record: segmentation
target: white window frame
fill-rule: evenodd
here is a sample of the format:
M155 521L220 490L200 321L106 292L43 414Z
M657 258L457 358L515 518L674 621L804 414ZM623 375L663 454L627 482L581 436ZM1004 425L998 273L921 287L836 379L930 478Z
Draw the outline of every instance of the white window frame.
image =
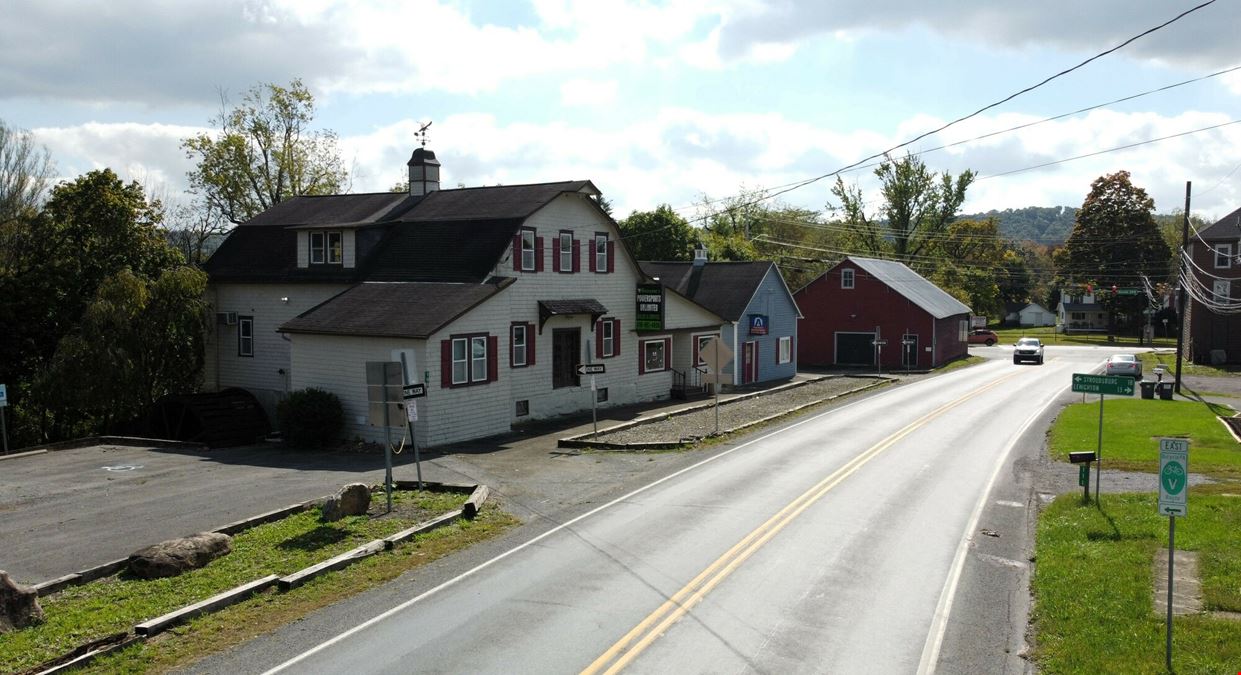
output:
M601 339L601 358L609 358L615 355L615 321L612 319L603 319L600 321Z
M521 271L535 271L537 267L536 254L536 231L531 229L523 229L521 232L521 248L520 252L521 260Z
M778 347L779 351L778 358L778 364L784 364L791 363L792 359L792 340L791 336L783 336L778 338Z
M511 327L511 339L512 363L514 367L523 367L527 365L527 324L513 324ZM520 339L517 338L520 333Z
M309 260L310 264L325 264L327 254L326 233L321 231L309 232Z
M243 357L254 357L254 331L253 324L254 320L252 316L238 317L238 356Z
M607 251L609 239L608 234L595 234L595 271L599 273L607 273Z
M488 360L487 347L488 337L484 335L467 338L470 340L470 381L475 383L480 382L486 382L488 375ZM481 351L478 349L481 344Z
M855 270L851 268L846 268L841 270L841 289L853 289L855 286Z
M326 233L325 241L326 243L326 256L327 264L343 264L343 233L339 231L330 231Z
M1220 302L1225 302L1231 299L1231 280L1223 279L1218 279L1213 281L1213 296L1215 301Z
M573 250L572 241L573 237L571 232L560 232L558 240L559 251L559 271L563 273L571 273L573 270Z
M710 338L722 339L718 333L706 333L702 334L695 334L692 336L694 349L697 355L695 365L697 367L705 367L707 364L704 357L703 341Z
M643 368L642 372L646 374L669 371L670 356L669 351L669 341L667 337L651 338L640 340L640 357L642 360ZM647 351L650 345L658 344L662 354L662 362L661 367L657 369L653 369L647 366Z
M452 338L451 368L452 366L452 385L462 385L470 383L469 338Z
M1232 256L1232 243L1217 243L1213 245L1214 259L1214 269L1226 269L1231 268Z
M959 325L958 336L960 341L964 342L968 341L969 325L969 320L960 320Z

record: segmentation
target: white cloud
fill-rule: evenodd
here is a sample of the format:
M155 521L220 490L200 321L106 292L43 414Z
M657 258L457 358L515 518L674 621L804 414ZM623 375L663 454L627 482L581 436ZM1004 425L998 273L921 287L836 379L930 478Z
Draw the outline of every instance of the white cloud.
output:
M618 216L666 202L690 215L702 194L718 197L736 193L740 187L776 187L824 174L896 143L895 138L868 132L840 133L777 114L719 114L669 107L615 128L551 124L508 123L488 113L459 114L436 120L433 148L443 165L443 187L509 184L590 178L614 202ZM1241 203L1241 183L1234 179L1241 150L1241 124L1019 174L987 178L999 173L1228 121L1222 113L1187 112L1174 116L1102 110L923 155L930 169L957 174L970 167L983 177L971 187L965 208L969 212L1027 206L1079 205L1096 177L1125 168L1155 200L1159 212L1180 208L1186 179L1195 182L1195 211L1209 218L1220 217ZM37 138L50 147L63 175L70 176L95 168L112 167L124 176L184 189L184 172L192 166L179 149L179 140L203 129L166 125L88 123L80 126L34 129ZM354 192L383 191L404 178L418 123L411 119L341 138L342 154L352 167ZM1037 120L1027 115L1004 113L979 117L911 148L916 151ZM789 204L822 210L834 177L781 196ZM941 120L917 116L900 125L901 136L941 125ZM876 189L870 168L845 174L846 182L857 182L871 196Z
M561 84L561 104L568 106L605 106L615 102L618 94L618 83L614 80L602 81L583 79L573 79Z

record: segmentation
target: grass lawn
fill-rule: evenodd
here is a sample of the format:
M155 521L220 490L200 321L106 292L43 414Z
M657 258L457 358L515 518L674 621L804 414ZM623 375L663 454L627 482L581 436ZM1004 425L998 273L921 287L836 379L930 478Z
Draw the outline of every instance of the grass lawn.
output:
M1143 363L1143 372L1149 377L1153 377L1154 368L1158 365L1163 365L1167 372L1163 379L1168 380L1174 377L1175 371L1176 357L1175 353L1162 352L1158 353L1149 352L1138 355ZM1229 366L1221 366L1199 365L1183 359L1181 364L1182 370L1182 375L1213 377L1226 377L1241 372L1241 368L1235 365Z
M1119 469L1155 473L1158 469L1158 437L1190 437L1189 465L1191 472L1226 478L1241 478L1241 445L1236 442L1216 417L1216 409L1209 405L1196 402L1109 398L1105 397L1103 417L1103 443L1102 454L1105 469ZM1049 434L1051 457L1066 462L1069 451L1094 450L1098 442L1098 399L1088 397L1088 402L1073 404L1065 408L1055 422ZM1232 414L1230 409L1218 409L1226 414Z
M1036 337L1046 344L1052 345L1059 344L1065 344L1108 345L1120 347L1152 346L1145 344L1140 344L1137 337L1128 335L1116 336L1115 342L1108 342L1106 333L1071 334L1067 335L1055 332L1055 327L994 327L989 327L996 333L1000 340L1000 344L1014 344L1019 337ZM1154 347L1175 347L1176 341L1175 337L1169 338L1155 337Z
M1157 514L1155 494L1105 495L1102 509L1083 505L1078 494L1063 494L1042 512L1037 529L1036 562L1032 582L1034 601L1032 613L1036 636L1033 656L1042 673L1164 673L1164 619L1153 610L1153 560L1159 548L1167 546L1168 519ZM1241 611L1241 497L1224 494L1241 492L1236 484L1193 487L1190 491L1188 517L1177 519L1176 548L1198 552L1204 604L1207 610ZM1200 615L1174 618L1173 662L1177 673L1233 673L1241 669L1241 621Z
M233 552L204 567L169 579L141 580L124 573L63 591L41 600L46 618L44 624L0 635L0 663L5 671L26 669L58 656L87 641L131 629L133 625L269 574L288 574L370 541L400 531L432 516L460 507L466 495L399 491L394 494L394 514L382 517L353 516L334 523L320 523L316 509L240 533L233 538ZM481 523L460 522L420 536L411 549L408 544L393 554L380 554L340 572L331 573L287 594L267 592L226 611L246 616L248 612L260 615L246 619L246 625L217 629L258 635L343 596L333 580L340 577L353 579L349 586L354 593L399 574L432 558L416 553L424 540L439 542L439 548L450 545L442 554L473 542L477 534L497 533L513 521L505 515L492 513L490 519L480 518ZM236 642L212 638L170 648L178 660L188 660ZM196 625L211 626L220 620L212 614L173 631L180 635L197 633ZM124 650L122 659L151 650L154 655L138 659L156 662L160 649L153 644ZM284 607L283 613L252 609L272 604ZM135 665L114 670L143 671L146 666ZM461 536L473 528L475 536Z

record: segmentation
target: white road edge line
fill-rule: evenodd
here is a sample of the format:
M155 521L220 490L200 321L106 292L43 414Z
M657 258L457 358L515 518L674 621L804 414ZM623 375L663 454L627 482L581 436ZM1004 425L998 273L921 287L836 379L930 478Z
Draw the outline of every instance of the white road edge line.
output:
M315 654L421 601L550 536L600 512L677 477L753 444L800 426L871 400L909 389L894 388L815 415L741 444L675 472L573 518L466 571L282 663L264 672L263 675L272 675L298 663ZM913 383L914 387L927 382L933 382L936 377ZM969 369L960 372L970 373Z
M938 602L919 663L916 675L935 675L942 645L967 553L979 520L1001 470L1007 462L1012 450L1032 425L1065 392L1058 390L1051 395L1018 429L1012 440L999 456L990 478L965 527L946 581Z

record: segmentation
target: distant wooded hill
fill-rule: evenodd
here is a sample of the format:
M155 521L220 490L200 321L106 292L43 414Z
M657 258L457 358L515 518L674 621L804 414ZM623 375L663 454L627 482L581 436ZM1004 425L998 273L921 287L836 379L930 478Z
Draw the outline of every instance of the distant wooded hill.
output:
M987 212L960 216L964 219L979 219L994 218L998 220L1000 233L1009 238L1019 240L1028 240L1044 244L1059 244L1065 242L1072 230L1077 208L1068 206L1046 207L1031 206L1017 209L992 210Z

